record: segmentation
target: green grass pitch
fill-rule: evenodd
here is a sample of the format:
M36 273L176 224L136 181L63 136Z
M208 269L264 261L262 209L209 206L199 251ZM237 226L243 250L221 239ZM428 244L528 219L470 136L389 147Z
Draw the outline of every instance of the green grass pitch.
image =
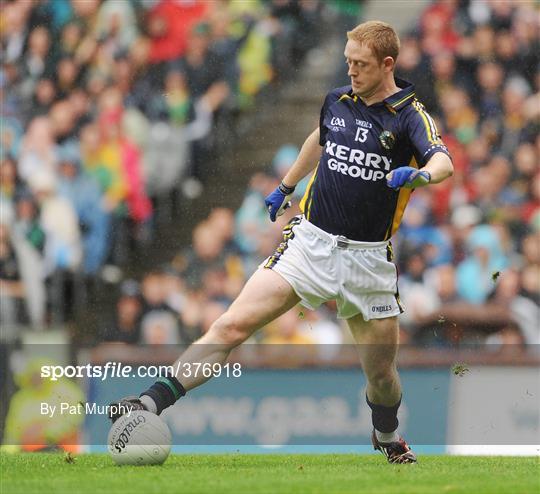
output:
M2 454L0 490L1 494L28 493L83 494L87 493L96 494L206 493L293 494L313 493L330 494L334 493L419 494L427 493L508 494L540 494L540 459L536 457L473 457L423 456L417 465L388 465L382 455L249 455L238 454L218 455L171 455L163 466L131 467L116 467L107 455L79 455L70 463L63 454Z

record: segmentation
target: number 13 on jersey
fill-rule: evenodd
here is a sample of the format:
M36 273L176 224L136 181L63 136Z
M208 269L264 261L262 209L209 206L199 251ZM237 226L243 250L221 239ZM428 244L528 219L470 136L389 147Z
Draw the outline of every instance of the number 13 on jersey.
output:
M366 141L368 133L369 133L369 129L366 129L358 127L356 132L355 139L356 142L362 142L362 143Z

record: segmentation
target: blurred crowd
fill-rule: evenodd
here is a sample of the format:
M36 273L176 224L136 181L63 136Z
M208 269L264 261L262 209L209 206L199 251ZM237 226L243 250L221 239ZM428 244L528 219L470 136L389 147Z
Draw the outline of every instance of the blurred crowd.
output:
M2 59L0 78L1 133L0 140L0 317L3 325L22 323L38 326L72 320L74 308L87 301L89 290L103 273L118 277L118 268L129 262L131 253L150 248L155 229L156 206L162 197L194 198L200 194L219 145L215 128L227 129L230 146L237 116L252 109L257 96L267 85L281 81L293 71L285 70L291 62L298 64L308 50L317 43L321 5L318 1L136 0L5 0L0 15Z
M130 231L133 245L145 245L152 233L152 198L174 184L183 184L189 196L205 185L203 165L212 145L208 129L250 104L261 87L285 73L278 68L298 62L317 39L321 5L314 1L220 2L74 0L63 10L54 2L35 2L32 10L20 6L25 2L10 2L4 12L3 46L6 59L1 80L6 128L2 133L1 199L10 217L0 228L2 285L12 297L24 297L30 288L19 281L43 260L49 285L55 286L54 274L70 269L91 274L106 262L113 262ZM396 75L415 83L418 96L435 119L453 158L455 173L451 180L414 191L394 243L400 275L399 288L406 311L401 317L402 341L445 345L494 343L540 344L540 136L539 18L534 2L503 0L440 0L426 7L413 30L403 36ZM263 198L277 186L299 151L291 143L278 150L271 165L252 176L240 209L216 208L193 229L192 242L167 264L145 274L141 280L123 280L113 319L103 324L102 339L132 343L190 343L200 336L236 297L251 274L279 245L283 225L297 210L306 183L297 186L295 206L275 224L269 222ZM330 303L315 312L296 307L254 336L255 341L278 343L336 343L352 341ZM336 1L347 24L357 2ZM186 9L178 26L169 24L179 9ZM197 65L201 59L212 60L211 69ZM3 302L3 318L10 308Z
M415 30L403 38L397 74L416 83L418 95L436 119L443 138L452 153L455 170L452 180L415 191L407 208L396 243L399 251L401 297L407 309L401 320L407 337L446 343L485 341L489 343L540 343L540 171L538 166L540 113L540 23L535 2L515 2L508 0L484 0L462 1L447 0L435 2L425 9Z

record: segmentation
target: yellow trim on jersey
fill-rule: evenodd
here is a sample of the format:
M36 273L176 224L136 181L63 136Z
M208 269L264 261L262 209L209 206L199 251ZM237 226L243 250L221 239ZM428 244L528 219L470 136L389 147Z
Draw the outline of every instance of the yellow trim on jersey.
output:
M307 206L307 212L306 217L309 221L311 214L311 209L313 201L313 191L312 189L309 198L309 202Z
M402 187L399 193L395 211L389 234L386 239L390 238L397 230L400 224L406 207L413 189ZM414 157L413 157L408 165L414 168L418 168L418 165Z
M428 116L425 112L420 102L417 99L412 105L415 110L419 113L423 121L425 126L428 139L431 144L437 144L438 139L438 135L437 130L434 123L429 116L429 121Z
M353 99L352 97L347 94L343 94L342 97L341 95L338 101L341 101L347 99Z
M415 93L411 93L400 100L392 104L391 106L395 108L397 106L401 104L406 101L406 100L414 97L415 95Z
M412 189L402 187L400 190L397 203L396 209L393 220L390 234L390 238L398 229L406 207L408 203Z
M300 209L307 219L309 219L309 215L311 206L311 200L310 194L312 186L317 174L319 163L318 163L309 181L305 191L304 195L301 200L299 205ZM309 203L306 212L306 204L309 199Z

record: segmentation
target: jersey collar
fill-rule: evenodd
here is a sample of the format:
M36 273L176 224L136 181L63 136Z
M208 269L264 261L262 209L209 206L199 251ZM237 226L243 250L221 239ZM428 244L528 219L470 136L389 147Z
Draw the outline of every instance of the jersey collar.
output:
M399 78L395 77L395 82L399 89L401 90L385 99L384 98L384 103L391 108L396 111L401 109L409 104L414 100L415 96L415 88L413 84L409 82Z
M409 104L415 99L415 88L413 84L400 78L395 77L395 82L400 91L386 98L381 102L370 105L372 107L379 105L384 105L393 113L395 113ZM350 85L348 92L344 94L340 97L340 101L346 99L351 99L355 102L362 101L358 96L352 93L352 88Z

